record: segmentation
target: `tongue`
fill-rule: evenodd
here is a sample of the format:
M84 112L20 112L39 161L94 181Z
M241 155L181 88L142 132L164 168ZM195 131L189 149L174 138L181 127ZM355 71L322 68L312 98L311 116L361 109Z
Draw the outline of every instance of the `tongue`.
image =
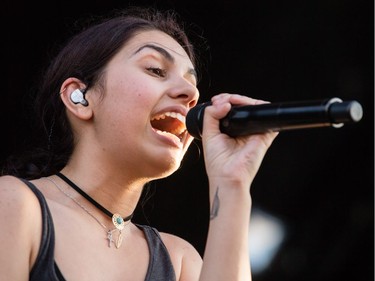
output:
M179 120L175 118L166 117L165 119L153 120L151 122L152 127L157 130L167 133L168 132L171 134L177 135L181 134L183 127L185 127L183 123Z

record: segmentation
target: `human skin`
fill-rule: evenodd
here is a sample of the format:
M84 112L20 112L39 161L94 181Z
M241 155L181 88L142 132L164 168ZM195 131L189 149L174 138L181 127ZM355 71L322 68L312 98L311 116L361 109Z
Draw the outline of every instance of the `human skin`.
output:
M70 77L61 84L61 97L74 132L75 147L67 165L61 170L64 174L109 210L113 210L125 217L133 212L139 200L144 185L150 181L168 176L177 170L193 138L186 132L178 137L173 134L160 132L152 124L151 119L167 112L177 112L182 119L197 102L199 97L193 65L182 47L171 37L159 31L144 31L138 33L114 56L105 69L100 83L89 88L85 97L89 103L87 107L71 102L70 95L75 89L84 89L86 85L76 77ZM247 248L247 235L251 206L249 188L265 153L276 134L265 134L233 139L219 132L218 121L227 114L231 104L254 104L264 102L243 96L224 93L213 97L213 105L206 109L202 140L209 184L211 205L219 197L220 209L210 222L207 246L203 260L193 246L186 241L171 234L160 233L169 252L178 280L251 280ZM48 180L43 178L32 181L42 192L46 198L53 217L56 236L55 259L66 280L124 280L124 276L131 276L131 281L144 280L148 266L149 252L143 233L133 224L128 225L124 234L123 244L120 249L109 248L105 238L106 231L70 198L61 192ZM0 273L7 280L26 280L38 254L41 233L40 206L34 194L20 181L13 177L5 176L0 179L0 221L9 231L0 232ZM109 218L91 205L56 176L51 176L63 189L90 209L97 219L110 227L111 223ZM167 130L177 132L184 126L183 122L174 118ZM17 220L13 219L16 212Z

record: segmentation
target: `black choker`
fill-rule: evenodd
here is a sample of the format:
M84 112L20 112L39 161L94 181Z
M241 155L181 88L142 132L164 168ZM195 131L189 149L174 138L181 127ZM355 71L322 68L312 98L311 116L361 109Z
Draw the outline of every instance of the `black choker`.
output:
M69 179L64 175L59 172L55 174L68 184L90 202L99 209L112 219L112 221L116 228L123 228L125 222L131 220L134 214L134 212L128 216L124 218L123 218L118 214L113 214L97 202L81 189Z

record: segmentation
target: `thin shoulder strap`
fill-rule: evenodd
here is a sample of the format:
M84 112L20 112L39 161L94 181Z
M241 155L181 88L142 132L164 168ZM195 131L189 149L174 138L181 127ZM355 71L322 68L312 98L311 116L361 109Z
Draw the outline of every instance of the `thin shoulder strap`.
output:
M54 259L54 255L55 239L54 228L51 214L44 196L36 186L28 180L20 178L31 190L35 194L39 201L41 207L42 217L42 232L41 243L37 257L34 265L30 273L30 281L38 281L57 280L61 280L61 273L56 271Z
M142 229L146 237L148 243L150 258L148 270L146 276L145 281L175 281L176 279L175 272L167 249L160 236L158 230L152 227L145 225L136 225Z

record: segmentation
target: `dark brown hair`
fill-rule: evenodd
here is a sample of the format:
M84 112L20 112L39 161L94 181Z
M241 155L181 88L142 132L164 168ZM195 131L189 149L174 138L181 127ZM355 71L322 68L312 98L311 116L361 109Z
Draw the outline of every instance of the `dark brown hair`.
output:
M35 105L37 120L40 129L37 134L38 138L29 160L10 157L8 163L3 167L2 174L11 174L30 179L46 176L57 172L66 164L73 150L73 133L65 112L65 107L59 96L60 87L65 80L70 77L75 77L81 80L87 88L100 86L100 80L104 69L113 56L138 32L146 30L159 30L171 36L184 48L196 68L197 62L194 49L186 34L183 24L176 12L169 10L163 11L150 8L133 7L122 11L114 11L111 15L91 23L68 41L51 62L43 75L35 101Z

